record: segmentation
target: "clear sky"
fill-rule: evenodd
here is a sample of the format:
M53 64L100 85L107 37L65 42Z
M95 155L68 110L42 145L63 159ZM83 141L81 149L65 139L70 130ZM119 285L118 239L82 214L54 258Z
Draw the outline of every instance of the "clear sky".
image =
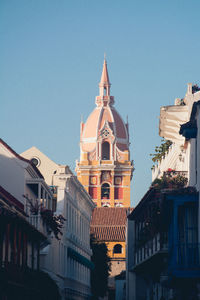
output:
M188 82L199 83L200 77L200 41L199 37L200 25L200 0L181 1L112 0L0 0L0 93L1 113L0 122L1 138L11 146L19 154L34 145L57 163L68 164L74 171L75 165L75 160L79 158L79 133L81 114L85 122L95 105L95 96L99 94L98 85L100 80L103 62L104 52L106 52L110 80L112 84L111 93L115 98L115 106L125 121L128 114L130 127L131 157L135 163L135 170L132 182L132 205L136 204L147 190L151 182L151 169L152 163L149 155L160 142L158 131L160 107L164 105L172 105L175 98L184 97Z

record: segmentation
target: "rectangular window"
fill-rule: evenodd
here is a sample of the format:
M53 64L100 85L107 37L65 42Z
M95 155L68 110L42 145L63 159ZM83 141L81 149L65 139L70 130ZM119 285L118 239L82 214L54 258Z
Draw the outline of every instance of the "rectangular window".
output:
M178 235L179 241L177 251L177 262L181 267L186 268L190 267L195 267L200 264L199 263L198 242L198 205L194 203L188 203L188 204L180 206L178 210Z

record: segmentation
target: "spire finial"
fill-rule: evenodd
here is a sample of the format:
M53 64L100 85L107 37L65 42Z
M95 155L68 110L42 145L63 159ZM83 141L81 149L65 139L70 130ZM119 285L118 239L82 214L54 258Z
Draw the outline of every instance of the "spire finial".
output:
M99 84L100 91L100 95L105 95L104 91L106 91L106 95L109 96L110 94L110 85L111 85L109 81L109 79L107 67L107 63L105 58L106 56L104 52L104 60L102 73L101 78L101 80Z
M114 103L114 97L112 96L110 96L110 90L111 84L109 80L108 70L107 68L106 53L104 53L104 57L103 68L101 78L99 85L99 96L97 96L96 101L97 106L104 105L104 106L109 105L113 105Z

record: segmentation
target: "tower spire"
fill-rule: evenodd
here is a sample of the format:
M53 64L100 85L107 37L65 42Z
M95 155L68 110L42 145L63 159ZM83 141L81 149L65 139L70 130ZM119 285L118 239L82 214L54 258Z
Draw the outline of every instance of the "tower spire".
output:
M104 60L102 73L100 82L99 84L100 96L110 96L110 88L111 84L110 84L108 72L107 67L107 62L105 57L105 53L104 56Z

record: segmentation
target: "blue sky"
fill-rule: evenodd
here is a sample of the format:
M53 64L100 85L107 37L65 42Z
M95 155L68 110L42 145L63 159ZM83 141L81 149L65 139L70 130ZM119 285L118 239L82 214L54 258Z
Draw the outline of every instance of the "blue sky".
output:
M115 107L125 120L128 114L130 127L131 151L131 157L135 163L135 170L132 182L132 205L136 204L147 190L151 182L151 169L152 163L149 154L154 152L155 146L160 144L160 138L158 134L159 114L160 107L164 105L173 105L175 97L184 97L188 82L199 84L200 74L199 52L200 48L199 30L200 26L199 12L200 8L200 1L156 1L112 0L108 1L86 0L0 0L0 94L1 112L0 123L1 137L19 154L34 145L56 162L67 164L74 170L75 166L75 160L79 158L79 133L81 114L85 120L95 106L95 97L98 93L98 85L101 75L104 53L106 51L110 80L112 84L111 93L115 98Z

